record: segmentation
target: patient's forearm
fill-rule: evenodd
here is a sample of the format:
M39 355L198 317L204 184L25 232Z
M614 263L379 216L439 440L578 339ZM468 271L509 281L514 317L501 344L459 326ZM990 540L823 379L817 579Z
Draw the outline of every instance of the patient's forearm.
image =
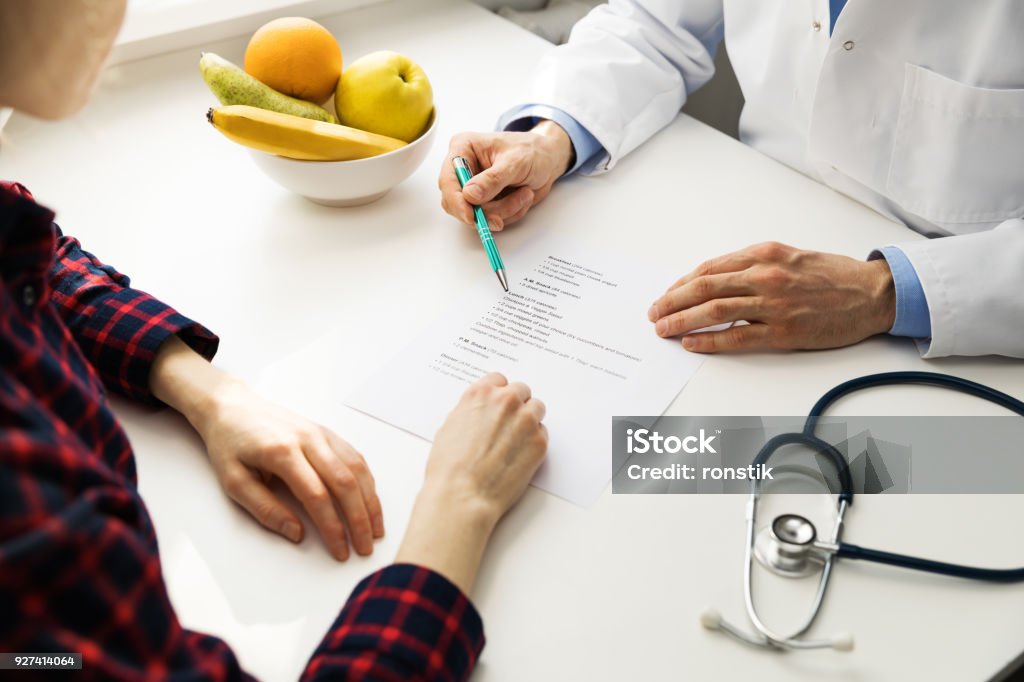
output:
M420 565L440 573L468 595L473 586L485 548L496 523L491 512L479 505L457 499L450 492L432 487L427 484L417 497L409 524L396 558L396 563L407 563Z
M214 366L176 336L170 338L160 347L150 372L150 387L157 398L184 415L195 428L199 429L205 418L213 415L217 397L221 392L241 384L238 379Z

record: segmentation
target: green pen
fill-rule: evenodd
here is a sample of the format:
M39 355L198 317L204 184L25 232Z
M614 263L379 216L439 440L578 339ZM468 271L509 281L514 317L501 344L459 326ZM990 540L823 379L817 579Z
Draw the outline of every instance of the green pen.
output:
M509 291L504 265L495 243L483 210L480 206L473 206L478 234L489 259L492 268L505 292ZM474 176L465 157L456 156L453 160L454 170L462 188Z

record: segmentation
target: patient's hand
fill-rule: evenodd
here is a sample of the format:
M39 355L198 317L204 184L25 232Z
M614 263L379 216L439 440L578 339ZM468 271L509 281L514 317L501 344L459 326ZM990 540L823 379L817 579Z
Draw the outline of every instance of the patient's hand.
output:
M453 507L458 504L482 513L489 524L494 525L522 495L545 455L547 447L547 430L542 423L546 408L541 401L533 397L528 386L520 382L509 383L502 374L490 373L469 387L437 433L427 466L424 487L425 492L442 491Z
M301 503L316 526L332 556L340 561L349 558L349 542L361 556L373 552L373 540L384 535L382 508L375 490L374 480L364 459L351 445L330 430L262 398L243 385L230 389L223 389L212 414L196 426L206 445L210 460L226 493L269 529L297 543L303 537L303 527L295 513L270 490L266 483L273 477L280 479Z
M523 494L546 455L548 436L542 422L546 408L523 383L509 383L504 376L492 372L470 386L437 433L426 468L426 475L396 561L426 566L444 575L466 593L470 592L482 555L496 524Z
M335 433L261 397L236 378L211 365L174 336L160 348L149 377L154 395L183 414L191 422L205 443L211 463L225 492L263 525L296 543L305 535L303 525L297 514L268 487L272 478L280 479L302 504L316 526L332 556L341 561L349 558L349 542L361 556L373 552L373 540L384 535L382 509L372 476L363 457Z

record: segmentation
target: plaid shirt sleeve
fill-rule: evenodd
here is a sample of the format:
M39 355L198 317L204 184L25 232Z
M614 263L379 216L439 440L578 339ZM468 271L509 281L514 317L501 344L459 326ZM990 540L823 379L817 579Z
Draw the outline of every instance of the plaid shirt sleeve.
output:
M89 463L96 458L71 439L35 438L47 425L24 426L31 417L9 413L0 420L0 451L11 458L0 469L0 638L0 651L83 653L82 679L108 682L171 679L205 681L251 681L226 643L215 637L182 628L166 592L152 526L137 491L107 469ZM389 565L359 584L306 667L303 681L415 682L463 681L470 675L484 642L481 620L467 598L445 578L419 566ZM67 481L90 482L80 491Z
M23 415L0 421L0 524L0 650L47 653L76 652L83 654L83 668L76 677L87 680L119 681L153 679L248 680L228 646L217 638L184 630L173 612L164 584L152 526L135 488L104 466L71 435L55 438L45 433L48 424L38 422L43 413L27 410ZM12 399L28 402L28 396L11 395Z
M216 352L220 340L209 330L144 292L131 288L129 279L82 248L76 239L61 234L58 228L57 254L50 273L51 299L85 356L97 371L107 388L137 400L154 401L149 385L149 372L157 351L169 336L176 334L198 353L210 360Z
M422 567L408 564L394 564L365 578L355 589L332 628L314 654L302 678L303 682L318 680L344 680L372 682L450 682L467 680L485 643L481 618L473 605L458 588L441 575Z

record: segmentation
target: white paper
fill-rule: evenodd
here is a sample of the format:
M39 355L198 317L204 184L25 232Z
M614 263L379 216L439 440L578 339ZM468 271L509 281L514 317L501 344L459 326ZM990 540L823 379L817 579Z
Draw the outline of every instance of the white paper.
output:
M532 483L542 489L581 505L593 503L612 477L611 435L613 415L661 415L699 366L703 357L685 351L677 339L659 339L646 315L649 307L677 277L614 254L596 252L544 235L503 256L508 268L510 293L504 295L495 275L488 273L464 297L349 398L349 406L430 440L468 385L491 370L503 373L512 381L524 381L547 406L546 424L550 435L548 457Z

